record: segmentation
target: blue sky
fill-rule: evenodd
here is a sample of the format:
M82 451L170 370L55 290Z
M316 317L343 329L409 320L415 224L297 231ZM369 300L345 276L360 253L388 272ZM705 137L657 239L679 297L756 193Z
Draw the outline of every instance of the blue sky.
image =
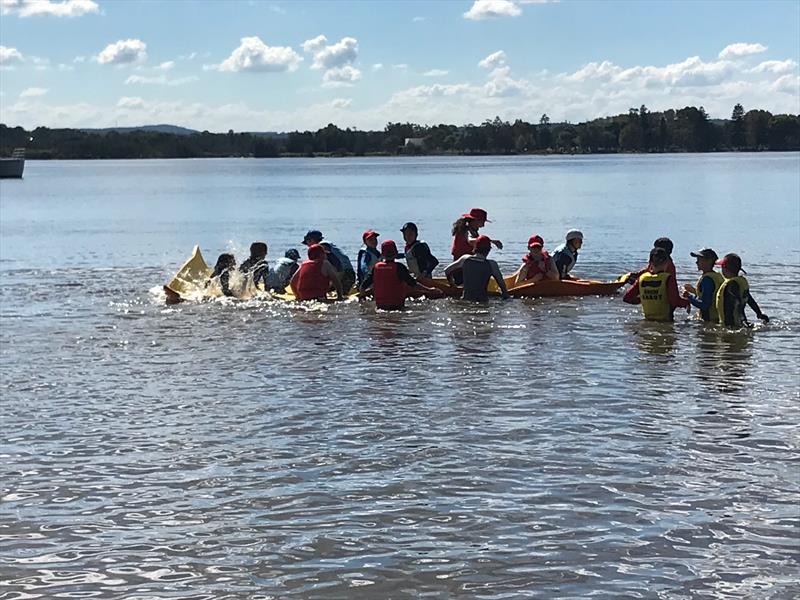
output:
M702 104L713 117L728 117L735 102L776 112L800 113L800 2L605 2L506 0L379 1L371 2L238 0L0 0L0 122L22 126L85 127L170 123L206 130L286 130L322 127L330 121L342 126L382 128L387 121L467 123L493 118L537 120L545 111L552 119L577 121L621 112L644 103L653 110Z

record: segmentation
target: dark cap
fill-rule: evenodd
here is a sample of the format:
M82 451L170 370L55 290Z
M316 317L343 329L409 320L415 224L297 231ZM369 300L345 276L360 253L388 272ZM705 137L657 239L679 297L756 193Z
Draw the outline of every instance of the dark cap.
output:
M669 254L664 248L660 247L654 247L650 252L649 261L651 265L656 266L664 264L669 258Z
M297 261L300 257L300 256L299 252L295 249L290 249L285 252L285 258L286 258Z
M697 258L700 258L712 260L716 262L718 259L718 255L713 249L709 248L704 248L692 253L691 251L690 256Z
M407 222L402 226L400 231L402 232L408 229L412 230L416 232L418 231L417 225L415 223L411 222Z
M323 234L318 230L309 230L303 239L302 243L305 245L309 245L315 243L317 243L323 239Z

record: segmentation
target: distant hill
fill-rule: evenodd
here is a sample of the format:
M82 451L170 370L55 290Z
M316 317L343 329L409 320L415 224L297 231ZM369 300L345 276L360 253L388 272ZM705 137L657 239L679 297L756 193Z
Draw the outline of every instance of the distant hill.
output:
M166 124L160 124L156 125L148 125L129 127L89 128L83 128L79 130L86 133L103 135L113 132L123 134L139 131L164 133L176 135L193 135L203 133L199 131L178 126ZM266 132L235 132L238 133L245 133L257 137L267 138L284 139L288 137L288 133L268 131ZM219 132L223 134L228 132Z
M177 135L191 135L201 133L198 131L178 126L166 124L159 124L157 125L147 125L132 127L90 128L84 128L80 130L84 132L103 135L109 133L114 132L123 134L138 131L156 132Z

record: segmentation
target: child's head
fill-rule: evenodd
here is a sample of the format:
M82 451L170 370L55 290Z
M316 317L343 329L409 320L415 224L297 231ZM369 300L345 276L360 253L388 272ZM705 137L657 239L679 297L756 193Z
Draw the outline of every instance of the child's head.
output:
M530 256L537 256L541 254L543 247L543 238L538 235L534 235L529 238L528 243L528 250Z
M304 237L302 243L307 246L320 243L323 239L323 234L318 230L309 230Z
M718 259L718 256L714 250L709 248L705 248L695 252L691 252L690 255L696 258L697 269L704 273L712 271L715 263Z
M285 252L285 258L287 258L291 260L296 261L300 259L300 255L298 251L295 249L290 249Z
M477 238L475 245L475 249L476 253L484 255L488 255L491 249L491 239L487 236L482 235Z
M308 248L307 252L309 260L314 261L318 261L326 259L326 254L324 248L319 244L311 244Z
M215 271L220 272L229 268L235 267L236 263L234 255L229 253L224 253L219 255L215 267Z
M362 240L365 245L370 248L377 248L378 242L379 233L375 232L376 231L370 229L364 232L362 236Z
M411 222L407 222L402 226L401 231L403 235L404 241L408 244L410 244L417 240L418 234L418 229L415 223Z
M742 262L740 257L734 253L728 253L723 258L716 262L716 264L721 266L723 276L727 278L738 276L740 271L742 271Z
M568 245L570 245L577 250L582 247L583 237L583 233L579 230L575 229L568 231L565 237Z
M488 220L488 215L487 211L481 208L472 208L469 213L463 215L463 218L469 221L470 227L476 228L480 228L484 226Z
M649 261L651 270L654 273L662 272L666 269L667 261L669 260L669 256L665 249L661 247L654 247L650 253Z
M392 260L398 255L398 250L396 244L393 240L385 240L381 245L381 253L384 259Z
M267 244L263 242L253 242L250 246L250 257L253 259L262 259L267 256L268 249Z
M661 237L656 239L653 244L654 248L661 248L665 250L669 258L672 253L674 246L672 241L667 237Z

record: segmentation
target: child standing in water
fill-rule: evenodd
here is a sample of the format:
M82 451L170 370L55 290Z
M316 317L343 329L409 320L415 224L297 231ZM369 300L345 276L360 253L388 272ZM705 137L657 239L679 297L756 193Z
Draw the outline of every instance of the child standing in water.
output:
M701 274L695 286L685 284L682 296L698 309L702 320L715 323L719 321L716 305L716 294L724 279L722 275L714 270L715 262L719 259L717 254L713 249L705 248L695 252L690 252L691 256L696 258L696 265Z
M766 323L770 322L769 317L763 313L754 298L750 294L748 280L738 274L743 271L741 259L737 254L729 253L715 264L722 266L722 274L725 279L718 289L716 299L716 307L719 317L719 323L727 327L738 328L749 324L744 311L745 305L749 306L755 313L758 318Z

